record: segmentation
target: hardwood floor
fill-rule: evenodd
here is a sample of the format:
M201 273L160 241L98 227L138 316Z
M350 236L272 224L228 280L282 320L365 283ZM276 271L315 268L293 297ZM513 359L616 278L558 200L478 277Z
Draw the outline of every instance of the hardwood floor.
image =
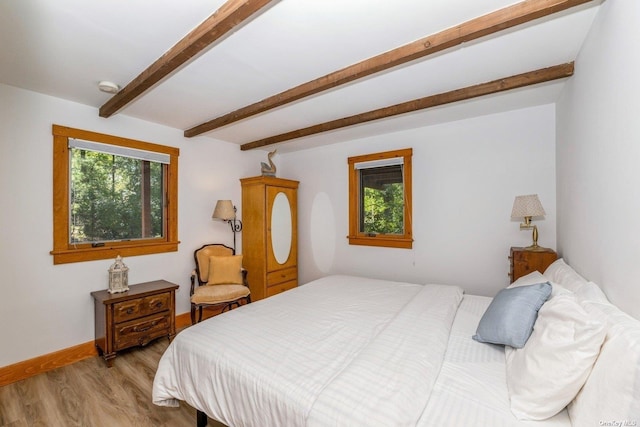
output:
M95 357L14 383L0 388L0 427L69 426L96 427L141 426L196 426L196 410L183 402L178 409L155 406L151 400L152 383L159 360L169 343L167 339L159 339L143 348L135 348L118 354L112 368L107 368L102 358ZM223 425L211 420L209 426L215 427Z

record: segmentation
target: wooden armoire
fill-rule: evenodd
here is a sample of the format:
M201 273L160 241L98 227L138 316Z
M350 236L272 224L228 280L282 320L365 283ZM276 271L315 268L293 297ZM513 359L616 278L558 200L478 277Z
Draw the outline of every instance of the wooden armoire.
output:
M298 181L266 176L259 176L241 179L242 191L242 218L243 222L242 241L243 267L247 270L252 302L293 288L298 285L297 246L297 195Z

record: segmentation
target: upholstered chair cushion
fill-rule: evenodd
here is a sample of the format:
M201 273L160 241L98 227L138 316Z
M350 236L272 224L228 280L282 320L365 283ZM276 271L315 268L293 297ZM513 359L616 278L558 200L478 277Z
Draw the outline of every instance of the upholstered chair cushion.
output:
M235 255L231 256L213 256L209 257L209 272L207 285L236 284L240 285L243 283L242 272L242 255Z
M232 284L228 285L208 286L200 286L195 289L194 294L191 298L191 302L195 304L202 304L224 302L229 302L248 296L250 292L249 288L245 286L237 284Z

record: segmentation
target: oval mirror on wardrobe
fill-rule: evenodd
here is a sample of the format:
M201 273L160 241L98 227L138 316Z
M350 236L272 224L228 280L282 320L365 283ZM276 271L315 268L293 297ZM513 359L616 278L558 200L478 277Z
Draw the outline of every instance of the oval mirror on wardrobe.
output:
M276 196L273 203L271 217L271 241L273 253L276 260L279 264L283 264L287 262L291 251L292 237L292 224L291 209L289 201L285 193L279 192Z

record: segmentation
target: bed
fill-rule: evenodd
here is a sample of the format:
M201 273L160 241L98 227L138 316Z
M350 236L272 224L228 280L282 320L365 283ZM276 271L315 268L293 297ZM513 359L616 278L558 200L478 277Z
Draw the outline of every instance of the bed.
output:
M198 425L206 425L206 415L228 426L434 426L446 425L511 426L525 425L571 426L570 407L540 421L521 419L512 412L505 351L517 351L507 346L478 342L472 338L492 302L491 298L464 294L459 287L431 284L415 284L346 276L329 276L267 299L259 301L197 324L179 333L160 360L153 387L153 403L163 406L177 406L183 400L198 410ZM631 417L637 409L632 402L629 407L615 415ZM604 418L592 420L595 426Z

